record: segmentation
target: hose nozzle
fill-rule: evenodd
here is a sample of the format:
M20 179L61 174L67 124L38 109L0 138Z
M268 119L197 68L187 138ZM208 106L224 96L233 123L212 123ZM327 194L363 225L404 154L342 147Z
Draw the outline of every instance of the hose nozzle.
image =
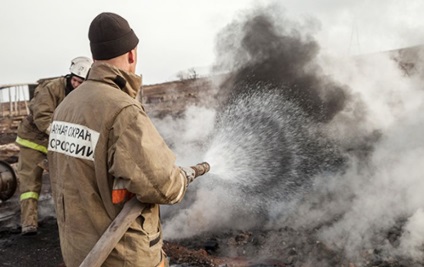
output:
M203 162L191 167L195 172L195 177L197 177L203 175L208 172L209 172L210 168L210 167L209 163L205 162Z

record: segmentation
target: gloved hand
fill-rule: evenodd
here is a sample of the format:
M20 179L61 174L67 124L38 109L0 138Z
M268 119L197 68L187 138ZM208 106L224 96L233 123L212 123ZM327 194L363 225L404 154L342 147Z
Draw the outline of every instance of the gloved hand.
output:
M207 162L203 162L194 166L186 167L180 167L183 171L184 172L187 179L188 184L192 182L195 178L204 174L210 170L210 166Z

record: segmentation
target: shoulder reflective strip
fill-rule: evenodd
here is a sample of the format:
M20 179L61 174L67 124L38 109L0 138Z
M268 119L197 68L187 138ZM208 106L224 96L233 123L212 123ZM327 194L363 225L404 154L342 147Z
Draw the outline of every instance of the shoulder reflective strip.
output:
M35 143L28 140L17 137L16 142L17 143L20 145L39 151L45 154L47 154L47 149L46 147Z
M25 192L27 193L23 193L20 195L20 199L21 201L27 199L32 198L38 200L39 198L39 194L35 192Z

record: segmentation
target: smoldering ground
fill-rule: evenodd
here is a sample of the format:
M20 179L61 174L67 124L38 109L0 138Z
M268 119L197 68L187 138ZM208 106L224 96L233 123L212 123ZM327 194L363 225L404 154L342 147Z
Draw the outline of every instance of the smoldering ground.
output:
M312 233L317 240L323 242L340 256L354 260L370 249L377 251L379 259L398 257L423 262L423 184L421 162L423 155L423 97L422 80L418 71L406 73L399 65L399 60L393 60L393 54L386 53L346 59L331 58L320 53L319 46L308 26L314 24L313 20L306 23L294 22L283 16L278 5L257 8L246 12L222 30L217 39L217 68L224 68L229 74L219 86L221 108L212 110L205 107L189 107L184 117L177 119L154 120L176 153L180 165L190 165L206 159L211 165L211 172L190 185L185 199L180 205L163 208L165 239L189 238L201 234L214 234L230 230L244 230L265 229L271 231L289 227ZM416 71L422 68L422 53L418 53L408 60ZM267 245L262 247L275 248L291 240L279 240L272 233ZM264 255L279 257L277 253L256 249L253 256ZM395 240L387 237L392 228L400 229ZM305 259L314 262L313 255L304 255Z

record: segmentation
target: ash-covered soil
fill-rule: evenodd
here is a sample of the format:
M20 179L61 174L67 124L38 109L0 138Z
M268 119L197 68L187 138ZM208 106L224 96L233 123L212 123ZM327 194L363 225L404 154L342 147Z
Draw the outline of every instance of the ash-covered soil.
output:
M60 250L60 246L57 227L55 218L50 217L40 221L38 234L33 236L20 236L20 228L15 227L11 228L3 228L0 232L0 253L1 257L0 266L18 266L23 267L46 266L61 266L62 262L62 258Z

